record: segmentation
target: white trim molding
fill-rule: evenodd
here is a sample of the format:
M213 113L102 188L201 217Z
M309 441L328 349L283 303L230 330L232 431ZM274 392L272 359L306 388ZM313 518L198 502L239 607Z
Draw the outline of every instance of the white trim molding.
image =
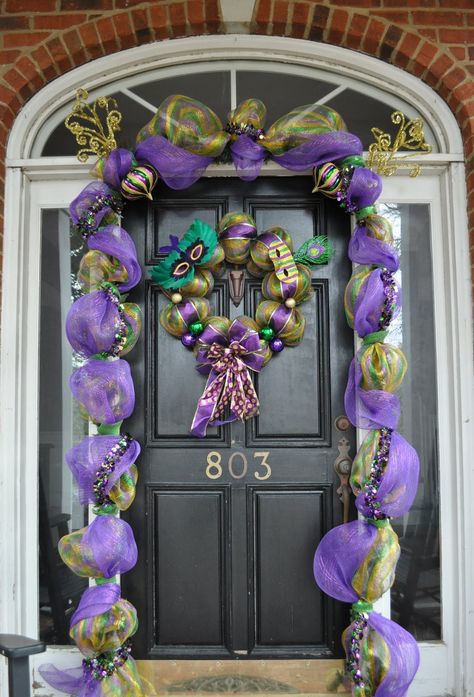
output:
M395 67L356 52L307 41L272 37L229 35L174 40L142 46L95 60L54 80L32 98L17 117L8 144L5 212L3 318L0 375L0 422L2 427L0 481L0 564L0 605L1 631L37 635L37 523L38 363L41 209L67 207L72 197L86 184L88 168L71 158L34 158L34 143L43 125L61 108L69 109L78 86L93 92L110 82L152 69L176 67L186 71L187 66L204 61L250 60L259 65L269 61L304 68L317 68L376 87L388 84L426 118L439 143L439 152L425 157L424 176L417 183L402 174L388 181L383 199L403 202L430 201L433 217L432 244L440 416L440 472L443 548L443 593L450 596L444 608L445 632L442 643L422 644L423 667L409 696L426 697L450 694L460 697L474 697L474 507L470 499L474 486L474 468L471 443L474 405L469 257L462 141L457 123L445 103L427 85ZM207 171L208 176L233 176L230 166L213 166ZM264 166L262 174L290 176L272 164ZM4 665L0 663L0 694L7 694ZM439 662L441 655L450 675L439 676Z

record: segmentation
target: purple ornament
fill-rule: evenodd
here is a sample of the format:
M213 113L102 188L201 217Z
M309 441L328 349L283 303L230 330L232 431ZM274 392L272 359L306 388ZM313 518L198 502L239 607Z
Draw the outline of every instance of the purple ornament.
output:
M181 338L181 342L184 346L188 348L192 348L196 343L197 339L198 338L189 332L184 334Z
M278 337L274 337L269 343L270 349L274 352L280 352L282 351L284 347L284 342Z

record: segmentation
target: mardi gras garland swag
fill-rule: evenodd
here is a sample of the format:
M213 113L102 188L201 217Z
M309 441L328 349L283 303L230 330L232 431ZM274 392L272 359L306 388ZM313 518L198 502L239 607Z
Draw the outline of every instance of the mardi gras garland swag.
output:
M206 167L226 154L243 180L255 180L266 158L290 170L314 169L315 189L356 215L357 224L349 244L349 257L358 265L349 281L344 300L347 320L362 339L362 346L351 364L345 398L346 414L354 426L369 431L355 458L351 481L361 519L331 529L321 541L314 557L314 575L319 586L332 597L352 604L351 623L343 635L347 676L356 697L403 697L415 675L419 660L416 640L401 627L373 611L373 604L392 585L400 547L389 520L408 511L416 493L419 465L415 451L396 430L401 408L395 392L406 374L406 360L400 350L384 341L392 319L400 309L401 295L393 275L400 265L388 220L377 214L374 204L381 192L381 179L364 165L361 140L347 131L341 117L328 107L311 105L294 109L264 131L265 107L258 99L246 100L230 113L226 129L213 111L196 100L174 95L164 101L152 121L139 132L134 152L117 147L113 135L120 121L111 99L101 98L90 108L83 90L66 122L82 146L91 121L98 121L97 107L107 110L108 134L101 125L92 149L100 158L93 172L101 181L89 184L70 205L70 216L90 248L81 261L78 279L86 293L71 306L66 332L73 348L86 361L71 376L71 389L87 416L98 425L98 435L87 437L68 452L67 461L77 481L82 504L92 504L97 515L90 525L63 537L58 548L65 563L77 574L95 579L95 585L86 590L71 620L71 634L84 656L82 668L65 671L44 665L40 672L53 687L77 696L152 695L152 687L144 688L127 643L138 627L135 608L122 598L115 578L135 565L138 552L130 526L114 514L129 507L134 500L140 446L131 436L121 433L121 424L134 410L134 390L130 368L123 358L134 346L141 328L140 309L123 297L142 278L133 241L119 223L124 200L150 197L159 177L171 188L184 189L199 179ZM171 301L159 317L164 328L197 353L198 369L209 377L192 426L197 435L204 435L207 424L219 422L230 406L230 419L251 417L259 406L248 369L259 369L281 348L299 343L305 321L296 305L308 297L311 275L305 263L329 250L316 250L314 239L292 256L291 236L277 228L257 236L253 220L241 213L224 217L217 234L198 220L180 241L172 236L167 258L153 270L154 277ZM254 317L233 321L212 315L206 297L225 257L234 264L246 264L250 272L263 277L261 302ZM87 115L88 128L80 126L80 116Z

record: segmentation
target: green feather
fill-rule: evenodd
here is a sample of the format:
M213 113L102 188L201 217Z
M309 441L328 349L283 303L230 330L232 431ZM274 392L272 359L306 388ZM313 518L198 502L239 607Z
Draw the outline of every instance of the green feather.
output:
M312 266L326 264L334 255L335 251L333 247L326 236L315 236L304 243L296 252L293 256L296 263Z
M217 232L203 221L199 219L195 219L183 237L179 244L180 249L184 251L198 240L203 242L208 251L203 256L196 265L200 265L208 261L212 256L217 245L218 241Z
M177 252L170 252L160 263L152 268L150 274L153 281L165 289L174 288L178 288L186 284L194 278L194 269L192 266L189 272L182 278L178 280L174 278L171 274L173 266L181 257Z

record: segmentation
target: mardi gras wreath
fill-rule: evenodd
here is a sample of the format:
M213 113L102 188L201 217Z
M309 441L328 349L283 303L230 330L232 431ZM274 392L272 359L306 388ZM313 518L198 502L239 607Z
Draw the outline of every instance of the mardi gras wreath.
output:
M136 565L137 549L131 527L116 515L133 504L138 474L135 463L141 450L137 441L122 431L122 422L133 413L135 398L131 370L124 357L133 349L141 329L140 308L124 296L142 279L134 242L120 223L123 206L143 197L151 199L158 179L172 189L185 189L197 181L212 162L232 161L240 179L254 181L266 159L292 171L314 170L315 192L322 193L355 217L356 223L347 253L356 266L343 298L347 320L363 342L350 367L345 397L346 414L354 426L368 431L355 460L350 481L361 519L331 529L320 542L314 558L314 576L320 588L335 599L352 604L351 623L342 637L346 655L346 677L357 697L404 697L420 661L415 639L401 627L373 611L373 603L392 586L400 546L389 519L406 514L415 497L419 468L416 452L396 430L401 407L396 392L406 373L406 360L400 349L385 342L390 323L400 310L402 295L393 275L400 266L389 221L377 213L375 203L381 192L381 178L365 166L361 141L347 130L339 114L325 106L299 106L265 129L265 106L257 99L246 100L230 113L225 128L216 114L202 103L183 96L170 96L162 103L153 119L139 131L134 151L117 147L114 135L122 119L112 98L100 98L90 107L82 90L66 123L82 146L89 144L100 157L93 170L95 178L70 205L70 217L88 245L77 276L84 294L71 305L65 329L72 348L84 361L71 377L70 388L88 419L97 425L97 435L88 436L70 450L66 459L78 485L81 503L93 505L96 516L88 527L63 536L58 546L62 559L76 574L96 580L85 592L70 621L70 635L84 655L82 667L63 671L51 665L41 666L40 673L55 688L77 697L142 696L154 694L152 687L142 682L130 652L130 640L138 626L135 608L121 596L116 577ZM216 231L197 219L181 238L171 234L170 245L159 250L166 255L152 271L152 278L169 300L159 316L163 328L181 341L207 381L190 428L195 437L204 437L207 426L252 418L260 408L251 373L260 372L284 347L295 347L304 336L305 320L300 306L311 295L311 266L329 261L332 251L325 237L314 237L295 251L290 233L278 227L259 233L250 215L235 211L224 216ZM254 317L229 318L213 314L208 296L227 261L262 279L262 296ZM97 127L93 138L79 122L85 112ZM98 117L98 108L104 109L108 133ZM83 147L77 156L84 162L89 150Z

